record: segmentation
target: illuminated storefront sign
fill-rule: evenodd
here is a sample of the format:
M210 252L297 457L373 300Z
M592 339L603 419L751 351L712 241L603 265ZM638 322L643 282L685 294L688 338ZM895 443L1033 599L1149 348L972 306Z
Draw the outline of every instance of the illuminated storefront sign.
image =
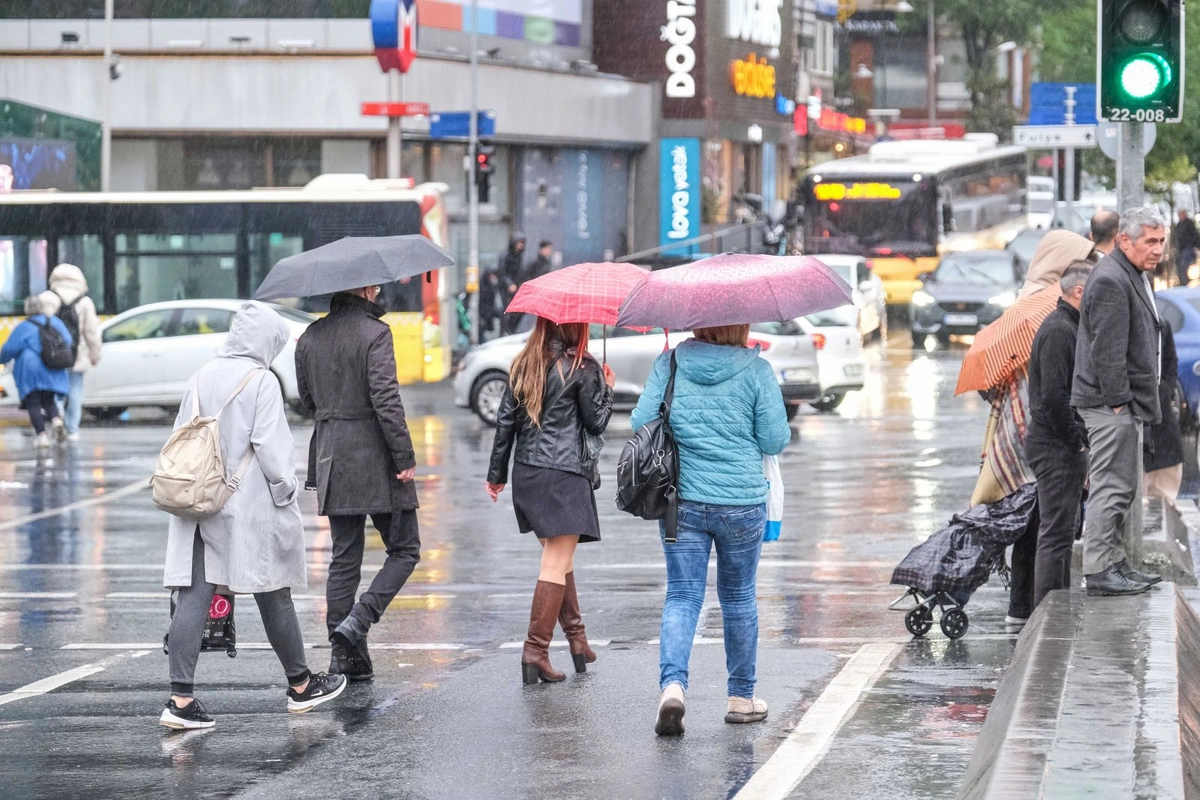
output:
M728 38L752 43L774 48L780 46L782 39L782 19L781 12L782 0L728 0L727 33Z
M868 130L868 121L863 118L854 117L826 108L821 108L819 119L815 119L815 127L822 130L838 133L857 134L865 134ZM808 131L809 121L804 109L798 109L794 115L794 129L798 135L806 135Z
M824 183L816 184L813 189L815 198L819 201L824 202L847 200L886 200L899 199L902 194L900 189L889 184L872 182L868 183L855 183L848 186L840 183Z
M665 138L660 141L660 244L667 245L699 236L701 221L700 166L701 159L700 140L692 138Z
M696 0L668 0L667 5L667 25L661 28L660 39L670 44L664 57L669 74L665 86L665 94L669 99L694 98L696 93L695 81L692 71L696 65L697 59L693 44L697 35L697 28L694 19L696 12Z
M731 63L730 72L731 81L735 92L739 95L756 98L774 98L776 94L776 76L775 67L768 65L765 57L759 57L752 51L745 60L739 58Z

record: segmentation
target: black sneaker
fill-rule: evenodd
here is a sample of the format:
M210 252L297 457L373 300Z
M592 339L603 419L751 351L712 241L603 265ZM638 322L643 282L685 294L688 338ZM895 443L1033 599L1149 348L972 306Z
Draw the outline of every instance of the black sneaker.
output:
M192 702L181 708L171 699L167 704L159 720L159 725L175 730L190 730L212 728L216 723L198 700L193 699Z
M303 713L311 710L321 704L338 697L344 690L348 681L343 675L329 675L325 673L314 673L310 675L306 689L301 693L290 687L287 692L287 700L288 711L294 713Z
M364 642L360 647L348 650L340 645L335 644L332 652L329 672L342 675L352 682L366 681L374 678L372 664Z

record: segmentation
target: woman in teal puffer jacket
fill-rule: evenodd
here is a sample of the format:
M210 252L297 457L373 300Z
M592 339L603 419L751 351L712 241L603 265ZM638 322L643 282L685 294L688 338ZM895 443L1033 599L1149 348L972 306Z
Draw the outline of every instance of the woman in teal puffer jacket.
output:
M763 721L767 715L767 704L754 696L758 622L756 576L764 529L768 486L763 474L762 456L779 454L791 439L782 394L771 366L747 345L749 325L699 329L675 350L677 367L670 421L680 456L678 542L663 545L669 577L660 634L660 687L662 691L655 730L660 736L683 733L684 696L688 683L688 660L704 597L710 553L715 543L717 554L717 586L724 622L724 639L729 672L726 723ZM636 430L657 418L671 371L671 353L664 353L657 360L631 421Z

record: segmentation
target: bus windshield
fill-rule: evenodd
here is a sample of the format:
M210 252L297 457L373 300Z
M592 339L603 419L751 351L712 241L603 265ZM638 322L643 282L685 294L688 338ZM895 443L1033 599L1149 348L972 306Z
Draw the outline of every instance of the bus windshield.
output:
M857 178L852 182L824 182L806 185L806 244L809 253L842 253L868 255L902 255L912 257L936 254L937 243L936 196L932 180L920 182Z

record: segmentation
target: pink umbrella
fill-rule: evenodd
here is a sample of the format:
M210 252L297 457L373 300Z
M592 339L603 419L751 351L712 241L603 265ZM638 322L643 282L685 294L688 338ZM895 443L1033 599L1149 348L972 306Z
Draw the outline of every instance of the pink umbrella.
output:
M616 322L619 307L634 286L649 273L644 269L635 265L623 263L582 263L553 271L523 284L505 311L509 313L530 313L546 318L558 324L577 323L592 323L612 325Z
M814 258L727 253L681 266L650 273L634 288L622 306L616 325L625 327L642 326L687 330L714 326L788 320L852 303L852 289L833 270Z

